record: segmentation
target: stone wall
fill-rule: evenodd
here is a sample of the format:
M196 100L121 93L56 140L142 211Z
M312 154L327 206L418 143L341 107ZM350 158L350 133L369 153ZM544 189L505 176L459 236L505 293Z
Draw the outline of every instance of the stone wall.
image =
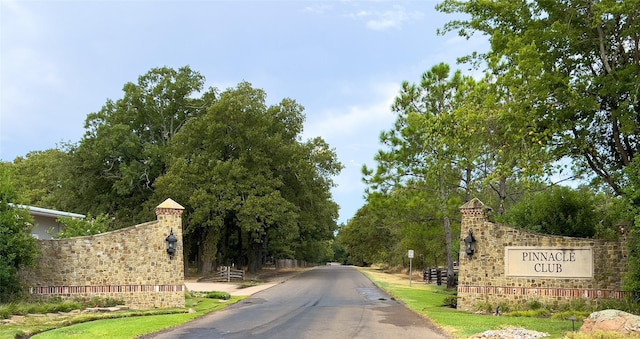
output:
M623 235L620 241L610 241L591 239L541 235L487 221L487 210L481 201L474 199L461 207L462 218L460 246L458 293L458 309L469 311L477 311L480 306L492 305L493 310L499 304L520 305L532 301L537 301L556 306L567 303L576 298L583 298L587 301L608 298L621 298L625 295L621 288L623 278L628 269L626 243ZM472 256L467 255L464 239L469 235L470 228L475 239L475 250ZM517 253L517 257L512 259L513 253ZM521 271L530 273L512 273Z
M123 300L127 306L136 309L184 307L184 272L182 242L182 223L181 216L184 208L169 198L156 208L157 220L150 222L98 235L38 241L42 252L36 267L22 272L23 281L30 294L48 297L53 296L66 298L81 297L97 297ZM175 256L169 257L166 239L171 231L178 238Z

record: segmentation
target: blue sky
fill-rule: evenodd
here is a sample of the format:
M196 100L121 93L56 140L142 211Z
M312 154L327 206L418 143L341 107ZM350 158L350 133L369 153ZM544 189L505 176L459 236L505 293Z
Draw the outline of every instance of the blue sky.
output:
M334 200L341 206L339 222L347 222L364 203L360 170L363 164L374 165L373 157L380 147L379 132L391 128L395 118L390 108L403 80L418 82L421 74L441 61L467 72L467 65L455 66L456 58L474 51L486 51L487 44L483 37L467 41L452 33L444 36L437 35L436 30L455 17L435 11L436 1L84 1L18 1L0 0L0 160L10 161L31 151L51 149L61 142L78 142L84 133L83 125L87 114L98 111L108 99L116 100L122 97L122 86L153 68L165 66L176 68L187 65L207 78L207 85L223 90L245 80L266 91L268 104L274 104L286 97L294 99L305 107L306 120L303 138L321 136L334 148L345 167L341 175L335 178Z

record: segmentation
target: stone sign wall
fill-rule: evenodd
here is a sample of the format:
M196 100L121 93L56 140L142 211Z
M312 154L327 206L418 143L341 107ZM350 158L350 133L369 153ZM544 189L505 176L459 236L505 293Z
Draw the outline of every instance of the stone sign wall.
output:
M494 307L503 303L512 304L524 304L533 300L557 306L576 298L592 299L621 298L625 295L621 288L624 275L627 271L627 250L624 236L618 241L613 241L545 235L533 233L488 221L484 204L477 199L473 200L461 207L462 219L462 234L459 263L458 298L458 309L472 311L488 304ZM475 247L473 255L467 256L464 239L472 229Z
M97 297L123 300L127 306L136 309L184 307L184 272L182 244L182 223L181 216L184 208L169 198L156 208L157 220L123 229L91 236L39 241L41 252L36 268L22 271L23 282L30 294L48 297L54 296L66 298L81 297ZM168 256L166 239L171 232L178 238L176 255Z

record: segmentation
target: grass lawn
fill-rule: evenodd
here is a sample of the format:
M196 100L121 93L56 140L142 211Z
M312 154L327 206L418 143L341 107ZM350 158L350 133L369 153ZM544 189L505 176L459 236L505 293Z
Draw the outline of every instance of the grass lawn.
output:
M397 299L403 301L409 308L431 320L458 338L465 338L489 330L499 329L511 327L521 327L526 329L549 333L552 338L563 338L566 333L572 330L572 325L570 321L545 318L516 317L475 314L461 311L448 307L442 306L446 297L452 295L445 287L434 285L428 285L420 281L414 280L410 288L408 276L388 274L369 268L365 268L360 271L368 276L375 284L386 291ZM582 323L576 321L576 328L580 327Z
M41 333L31 336L36 339L57 338L124 338L131 339L142 335L156 332L182 324L211 312L222 309L247 297L231 297L231 299L224 302L216 299L202 298L186 298L187 308L192 308L196 313L185 313L185 309L137 311L120 311L108 313L92 314L82 314L60 317L49 318L45 317L28 317L22 325L6 325L0 326L0 339L14 339L18 335ZM116 334L114 328L118 329Z

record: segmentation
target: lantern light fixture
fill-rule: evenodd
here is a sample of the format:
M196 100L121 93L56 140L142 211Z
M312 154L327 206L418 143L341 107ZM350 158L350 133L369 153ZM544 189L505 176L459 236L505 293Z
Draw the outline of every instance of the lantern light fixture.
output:
M466 253L469 257L473 256L474 252L475 252L476 240L474 236L473 237L473 233L472 229L469 229L469 232L467 236L464 240L466 249Z
M174 234L172 228L170 232L170 233L165 240L166 240L167 244L167 248L166 250L170 257L171 259L175 254L178 240L176 236Z

